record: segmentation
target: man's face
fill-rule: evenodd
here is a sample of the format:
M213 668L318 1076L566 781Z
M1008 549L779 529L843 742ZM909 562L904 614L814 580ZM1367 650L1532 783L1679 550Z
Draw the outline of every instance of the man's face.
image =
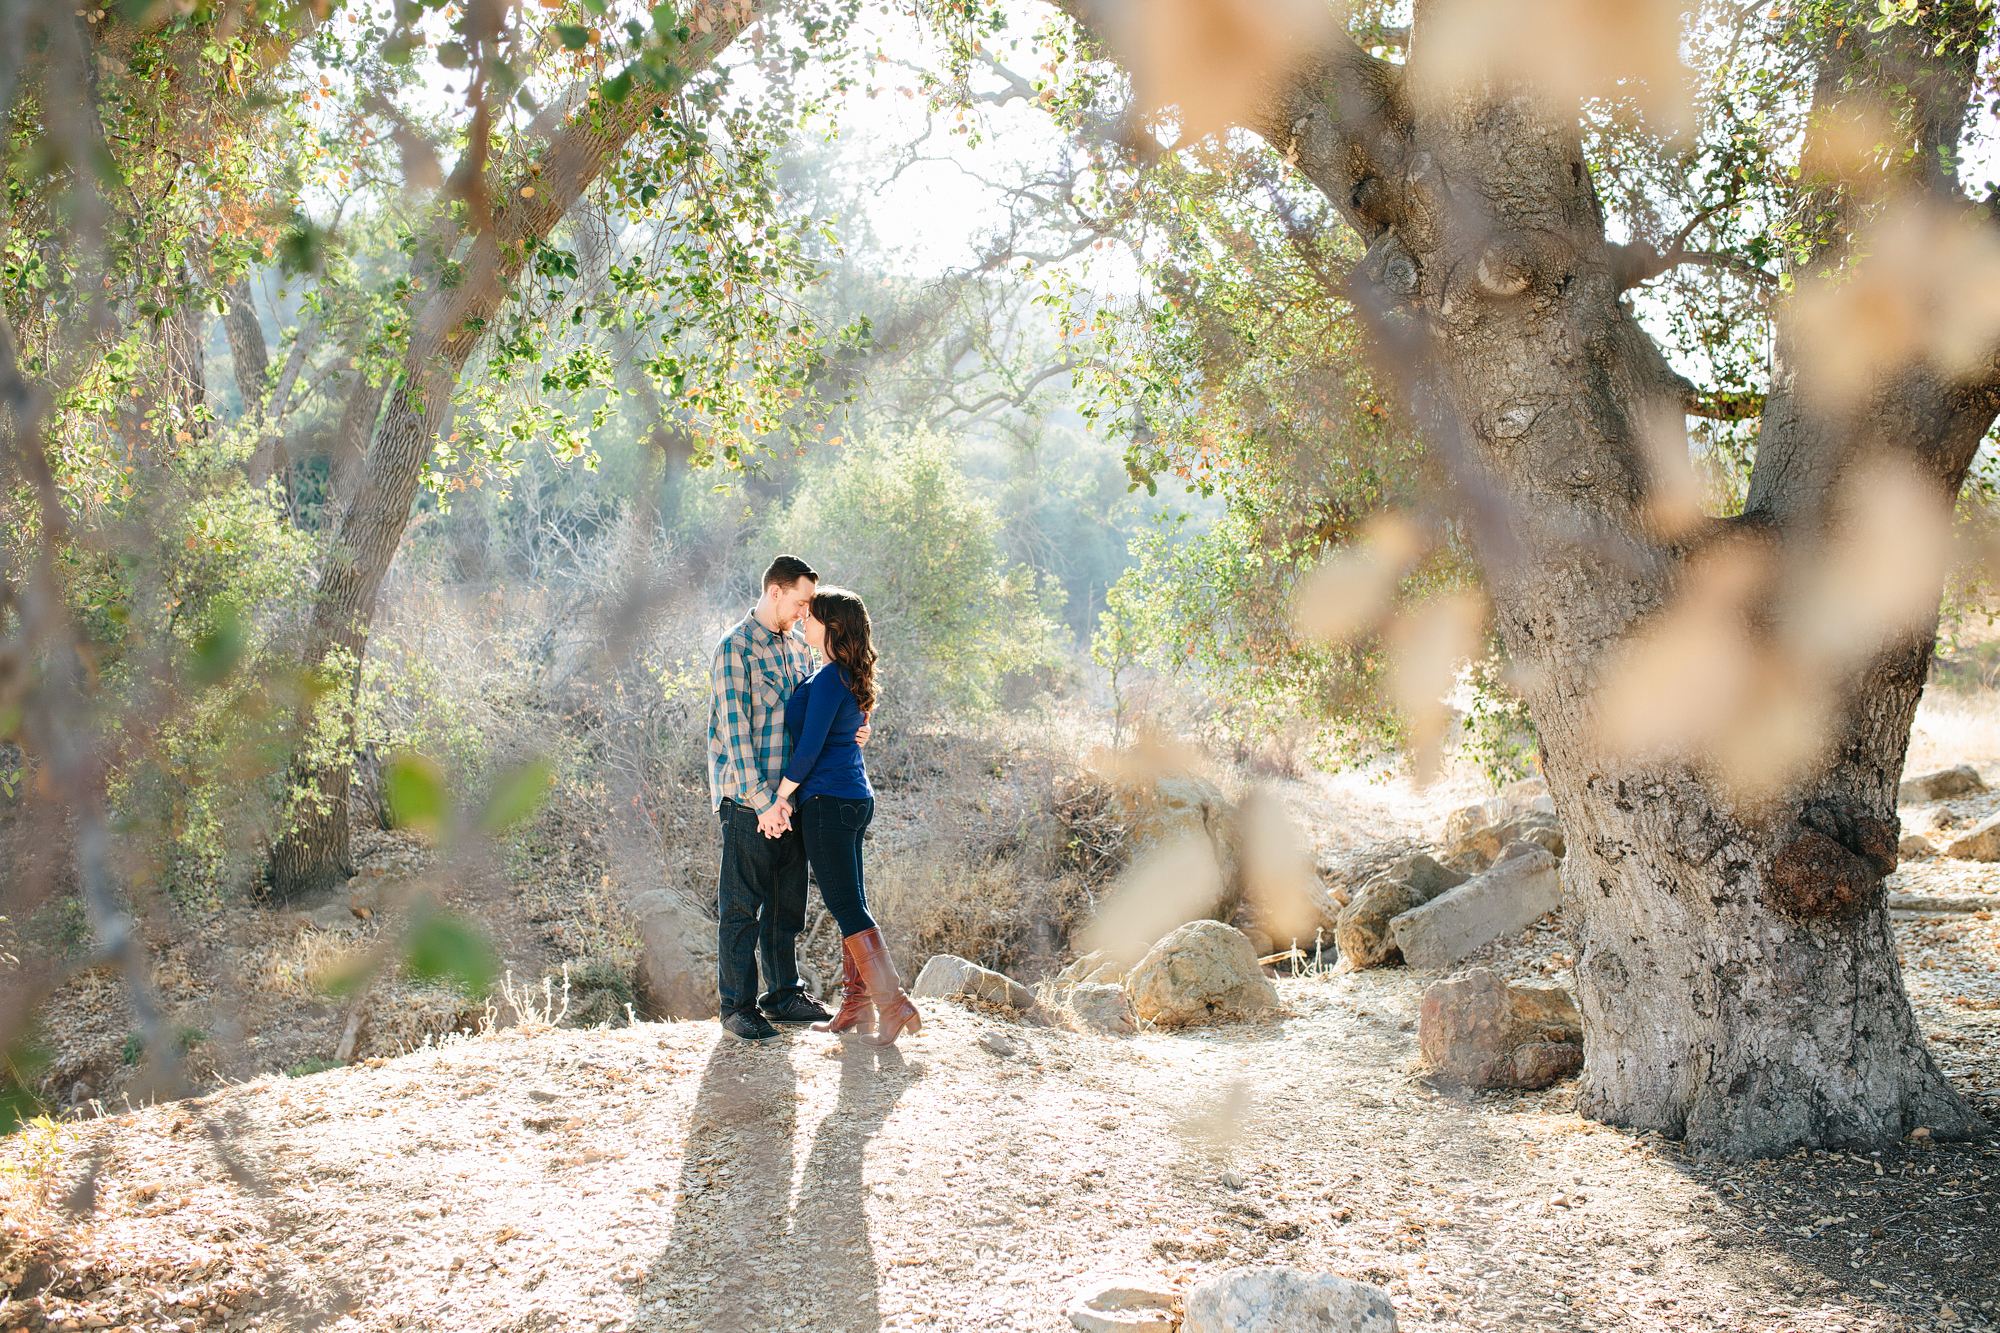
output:
M808 607L817 590L816 581L809 578L799 578L790 589L779 587L773 588L774 614L780 633L789 631Z

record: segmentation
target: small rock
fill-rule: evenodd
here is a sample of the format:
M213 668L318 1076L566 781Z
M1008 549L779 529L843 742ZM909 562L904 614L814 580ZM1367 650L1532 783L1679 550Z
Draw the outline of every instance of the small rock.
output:
M1913 833L1906 833L1901 836L1898 846L1898 857L1903 860L1918 860L1934 858L1938 855L1937 847L1925 836Z
M1068 1317L1074 1326L1089 1333L1172 1333L1178 1323L1174 1317L1175 1295L1160 1283L1141 1277L1122 1275L1105 1280L1092 1282L1079 1290L1067 1307Z
M1491 869L1424 904L1396 916L1390 923L1391 934L1405 961L1413 967L1445 968L1491 941L1522 929L1561 904L1561 887L1554 856L1539 847L1517 842Z
M1068 993L1065 1003L1080 1023L1090 1028L1116 1035L1130 1035L1136 1031L1136 1024L1122 986L1102 984L1083 984L1073 987Z
M1057 974L1055 979L1058 985L1069 986L1092 983L1096 984L1115 985L1123 983L1126 970L1112 951L1099 949L1079 956Z
M1000 1033L986 1033L980 1038L978 1044L990 1053L1003 1058L1012 1056L1017 1053L1017 1048L1013 1042Z
M1474 830L1461 839L1448 842L1440 860L1444 865L1467 874L1479 873L1495 863L1508 845L1515 841L1527 841L1541 846L1559 859L1566 854L1566 844L1559 824L1551 812L1524 811L1498 822Z
M1181 1333L1297 1333L1309 1329L1316 1333L1397 1333L1397 1320L1389 1295L1381 1288L1327 1274L1315 1274L1288 1267L1231 1269L1188 1290Z
M639 892L627 902L628 911L636 923L641 948L631 984L639 1008L654 1018L702 1019L719 1013L716 954L716 925L668 889Z
M1981 821L1949 841L1943 849L1943 854L1949 858L1987 862L2000 860L2000 813Z
M1566 990L1558 986L1539 984L1508 984L1487 968L1478 968L1426 988L1420 1010L1419 1039L1423 1059L1444 1080L1473 1088L1541 1088L1579 1071L1583 1062L1581 1017Z
M1236 1172L1232 1170L1223 1173L1220 1179L1222 1185L1232 1190L1241 1190L1245 1184L1244 1178Z
M1906 778L1899 784L1898 805L1924 804L1985 791L1986 787L1978 772L1969 765L1960 765L1952 768Z
M1493 823L1499 816L1495 808L1496 802L1483 802L1457 809L1447 816L1440 834L1440 842L1447 846L1460 842L1475 831Z
M1396 961L1400 955L1390 935L1390 920L1465 882L1467 875L1444 867L1428 856L1418 855L1398 860L1385 873L1366 884L1340 916L1335 938L1343 964L1358 969Z
M917 997L965 997L1009 1006L1018 1010L1032 1009L1036 1004L1035 992L1006 975L983 967L955 955L939 954L931 957L924 965L910 989L910 994Z
M529 1089L528 1095L530 1100L542 1103L550 1103L560 1100L562 1094L553 1090L541 1088Z
M1240 931L1212 919L1186 923L1157 943L1131 971L1126 988L1136 1016L1166 1028L1207 1019L1229 1020L1281 1009L1278 993L1259 966L1254 948Z

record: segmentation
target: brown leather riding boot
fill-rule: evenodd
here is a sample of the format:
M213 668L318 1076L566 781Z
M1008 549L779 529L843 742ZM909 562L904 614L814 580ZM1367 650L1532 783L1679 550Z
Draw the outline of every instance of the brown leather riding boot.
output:
M876 1033L863 1039L872 1045L891 1046L905 1029L914 1034L921 1031L921 1016L905 991L878 928L872 928L848 938L846 944L854 948L858 966L877 1015Z
M873 1007L858 961L857 935L843 940L842 1002L837 1012L829 1021L812 1025L813 1031L842 1032L859 1026L873 1019Z

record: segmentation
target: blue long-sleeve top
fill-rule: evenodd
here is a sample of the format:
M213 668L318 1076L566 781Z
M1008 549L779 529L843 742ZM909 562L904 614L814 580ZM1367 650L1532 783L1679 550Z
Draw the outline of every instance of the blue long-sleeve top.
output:
M842 666L830 660L796 688L785 706L785 725L792 742L792 754L784 776L800 785L791 798L796 805L813 796L872 798L873 794L856 734L865 721Z

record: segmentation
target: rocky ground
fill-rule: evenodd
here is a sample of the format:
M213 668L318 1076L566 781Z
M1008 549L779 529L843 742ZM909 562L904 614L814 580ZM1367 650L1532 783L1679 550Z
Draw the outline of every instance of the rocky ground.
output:
M1423 1080L1415 1029L1421 991L1441 975L1401 967L1279 979L1285 1013L1273 1020L1121 1039L1034 1026L1002 1008L926 1000L926 1029L892 1053L801 1031L766 1049L723 1041L709 1022L578 1032L467 1006L447 989L383 978L353 1067L318 1072L346 1014L322 989L326 971L374 946L383 930L339 901L284 915L249 909L154 946L166 998L191 1029L193 1073L230 1086L201 1098L132 1111L103 1093L128 1080L129 1012L110 978L84 972L49 1005L83 1120L16 1133L0 1152L0 1329L737 1330L1067 1329L1066 1298L1091 1276L1131 1272L1178 1290L1237 1264L1284 1263L1383 1284L1407 1329L2000 1330L2000 1146L1911 1143L1880 1154L1809 1154L1737 1167L1692 1161L1675 1145L1580 1121L1567 1084L1539 1094L1466 1097ZM2000 865L1910 860L1889 882L1896 901L1954 908L1894 911L1907 985L1935 1057L1960 1089L2000 1127ZM402 836L370 836L363 881L384 894L441 884L445 905L483 921L519 976L560 957L628 948L602 902L607 854L560 828L520 849L522 863L436 880L431 854ZM1271 789L1315 836L1315 858L1339 879L1434 841L1452 797L1347 777L1273 782ZM1464 960L1512 978L1572 982L1567 941L1556 913ZM2000 794L1905 810L1905 824L1931 835L1978 823L2000 807Z
M301 1078L265 1077L204 1098L15 1137L8 1146L4 1328L618 1330L1066 1329L1065 1298L1090 1275L1131 1270L1181 1288L1234 1264L1286 1263L1384 1284L1406 1329L1875 1330L2000 1328L2000 1146L1911 1144L1879 1154L1810 1154L1738 1167L1692 1162L1675 1145L1598 1126L1573 1115L1571 1090L1466 1099L1427 1087L1416 1068L1416 1003L1431 975L1402 968L1281 980L1282 1019L1121 1040L1029 1026L1002 1010L931 1000L924 1031L891 1053L803 1031L762 1049L726 1041L706 1022L582 1032L529 1025ZM1959 1038L1941 1053L1969 1093L2000 1086L2000 1011L1955 1002L2000 962L2000 920L1903 921L1909 982L1927 1027ZM1546 922L1474 959L1516 977L1564 974L1561 938Z

